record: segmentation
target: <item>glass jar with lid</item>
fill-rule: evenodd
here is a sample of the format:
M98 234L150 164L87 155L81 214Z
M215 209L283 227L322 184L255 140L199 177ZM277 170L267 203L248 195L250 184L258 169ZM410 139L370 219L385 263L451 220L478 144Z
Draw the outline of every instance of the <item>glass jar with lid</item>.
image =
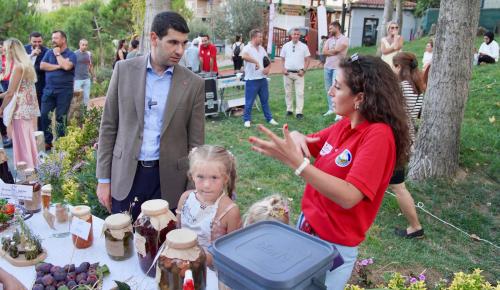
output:
M110 258L114 260L120 261L125 260L131 257L133 253L133 231L131 219L129 215L122 213L117 213L119 214L114 214L107 217L104 222L103 231L105 238L105 244L106 250Z
M90 223L90 229L89 234L87 239L85 239L74 234L72 234L72 241L76 248L81 249L87 248L91 246L93 242L93 234L92 217L91 210L89 206L81 205L77 206L76 206L71 209L71 215L84 221Z
M52 186L49 184L45 184L41 189L42 202L44 211L49 209L50 208L51 196L52 190Z
M135 234L134 240L141 268L148 276L153 277L155 276L155 271L151 267L160 247L165 240L166 234L176 228L176 217L169 209L169 205L167 201L160 199L156 199L152 200L148 200L141 205L141 212L134 224Z
M182 290L184 279L187 273L192 275L195 290L202 290L206 289L206 278L207 274L206 265L206 256L203 248L199 246L197 239L197 235L194 231L187 229L177 229L167 233L165 246L158 260L156 279L161 290Z
M28 168L24 170L25 181L20 184L25 185L32 186L33 190L32 199L30 200L24 200L24 205L28 213L38 213L41 209L41 185L38 181L34 168Z

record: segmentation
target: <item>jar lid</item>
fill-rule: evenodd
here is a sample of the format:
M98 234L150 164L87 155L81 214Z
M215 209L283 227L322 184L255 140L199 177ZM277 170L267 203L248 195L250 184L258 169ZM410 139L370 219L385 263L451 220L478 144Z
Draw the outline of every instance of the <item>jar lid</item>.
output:
M117 213L109 216L105 219L105 224L108 229L113 230L119 230L124 228L130 225L131 223L131 219L129 215L121 213Z
M176 249L185 249L193 247L197 245L197 235L194 231L187 229L183 228L185 229L176 229L169 232L166 236L166 242L169 247Z
M26 168L24 171L24 173L28 176L34 174L35 170L34 168Z
M49 184L45 184L47 185L42 186L41 191L42 189L42 192L46 193L50 193L52 190L52 186Z
M166 213L169 211L169 204L166 200L158 199L152 199L154 200L149 200L144 202L141 206L141 210L145 215L150 216L154 216Z
M78 205L80 206L74 206L71 210L71 214L78 217L87 216L85 215L90 215L91 211L90 207L88 206L82 205Z

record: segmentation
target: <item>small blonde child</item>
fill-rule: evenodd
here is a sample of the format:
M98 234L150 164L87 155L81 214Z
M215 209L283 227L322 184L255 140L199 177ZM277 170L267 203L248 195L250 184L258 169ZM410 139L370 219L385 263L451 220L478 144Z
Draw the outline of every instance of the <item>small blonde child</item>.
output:
M237 205L232 201L232 195L235 189L236 173L236 166L234 156L227 150L224 147L212 145L203 145L192 150L189 155L189 176L193 181L195 186L195 190L189 190L183 193L178 204L177 211L178 227L191 229L197 233L200 246L205 249L207 257L207 265L212 266L212 257L207 251L208 246L216 239L226 234L241 228L241 222L240 211Z
M283 196L278 194L274 194L254 203L248 210L244 217L244 227L257 222L262 221L268 220L272 220L289 224L289 220L290 216L288 204L287 200Z

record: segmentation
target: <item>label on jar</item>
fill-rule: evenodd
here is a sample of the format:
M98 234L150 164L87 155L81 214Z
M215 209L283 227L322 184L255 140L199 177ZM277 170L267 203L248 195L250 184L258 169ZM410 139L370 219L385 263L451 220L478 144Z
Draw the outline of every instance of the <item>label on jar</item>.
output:
M157 283L159 284L161 280L161 276L162 272L159 266L157 264L156 269L156 273L155 278Z
M135 240L135 246L138 253L143 257L147 256L146 255L146 246L145 248L146 243L146 239L142 236L136 232L134 242Z
M118 241L112 241L108 239L105 239L105 241L106 249L109 255L115 257L121 257L125 256L124 240Z
M85 221L77 217L73 216L70 229L70 233L79 237L86 241L88 240L91 228L91 223Z

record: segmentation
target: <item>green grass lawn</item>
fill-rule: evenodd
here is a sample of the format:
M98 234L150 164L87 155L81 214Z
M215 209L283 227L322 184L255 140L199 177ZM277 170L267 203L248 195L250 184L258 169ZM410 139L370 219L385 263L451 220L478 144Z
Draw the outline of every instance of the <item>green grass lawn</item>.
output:
M474 67L474 70L462 130L460 157L461 166L467 174L463 180L428 180L422 183L407 183L416 202L422 202L427 210L470 233L500 245L499 231L500 225L499 213L500 203L499 169L500 165L499 151L500 85L500 64ZM377 218L360 250L359 258L374 257L375 263L372 267L375 281L380 281L388 272L399 271L406 275L412 273L417 275L425 270L431 286L441 278L451 278L453 272L468 271L474 268L481 268L488 279L493 282L500 278L499 250L485 243L472 240L463 234L419 211L419 216L426 232L426 238L422 240L406 240L398 238L392 233L395 226L406 227L406 220L400 213L394 196L386 195ZM273 193L280 193L292 199L293 222L299 212L304 182L295 176L291 170L278 162L251 151L247 138L252 135L259 135L254 124L265 122L262 112L253 109L253 128L245 129L241 117L230 117L208 118L206 129L207 143L224 145L236 156L238 163L237 201L243 213L256 200ZM335 120L331 117L321 117L327 108L322 69L306 73L304 120L285 116L283 80L279 75L272 76L270 84L270 103L274 118L281 124L288 122L290 129L308 133L317 131L328 126ZM416 53L420 63L426 42L426 38L405 44L404 50ZM351 49L349 53L375 54L375 47ZM279 134L281 127L273 127ZM477 48L481 40L477 38Z

